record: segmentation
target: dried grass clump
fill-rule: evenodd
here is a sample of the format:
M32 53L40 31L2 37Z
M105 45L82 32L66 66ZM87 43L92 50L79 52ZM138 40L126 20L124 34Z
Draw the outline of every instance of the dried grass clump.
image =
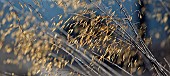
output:
M10 64L23 65L29 62L32 62L32 67L29 68L27 75L56 75L60 75L59 70L67 70L69 75L86 75L90 76L97 75L107 75L111 76L114 75L118 76L127 75L143 75L148 70L151 74L162 75L169 75L170 72L159 63L157 61L141 37L139 33L146 30L142 30L138 31L137 26L136 28L132 22L132 16L129 15L122 2L118 0L110 1L109 5L117 4L122 13L125 18L120 17L116 16L115 11L108 11L111 9L107 9L102 0L94 0L96 1L88 0L58 0L56 1L52 0L50 7L51 8L55 6L54 3L62 9L63 9L64 13L63 15L54 16L51 20L47 20L44 16L46 12L40 13L39 8L43 8L43 1L39 1L33 0L34 4L33 5L22 0L16 3L14 2L4 2L2 10L0 12L1 23L0 30L0 37L1 35L0 44L0 49L9 54L14 54L17 58L10 58L4 61L4 64ZM14 6L17 4L20 6L21 10ZM9 9L9 13L4 13L4 11Z

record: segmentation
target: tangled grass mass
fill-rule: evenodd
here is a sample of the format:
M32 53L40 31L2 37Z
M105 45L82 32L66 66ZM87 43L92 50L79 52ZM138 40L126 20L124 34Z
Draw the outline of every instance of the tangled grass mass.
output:
M170 53L170 11L170 0L1 0L0 3L0 75L5 76L65 76L170 76L170 55L167 53Z

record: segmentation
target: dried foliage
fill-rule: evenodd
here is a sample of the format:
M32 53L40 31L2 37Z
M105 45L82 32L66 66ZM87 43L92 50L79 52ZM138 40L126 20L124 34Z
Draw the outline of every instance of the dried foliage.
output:
M25 64L31 62L31 66L28 71L27 76L36 75L48 75L53 76L62 74L58 72L67 70L67 75L81 75L94 76L99 75L103 76L105 75L110 76L114 75L118 76L147 75L160 75L166 76L170 75L169 70L159 63L152 53L148 47L151 43L150 38L142 38L142 36L146 31L146 26L142 24L141 25L135 24L135 18L128 11L134 12L138 11L137 15L140 20L145 13L149 18L155 18L158 22L166 24L164 30L168 32L167 40L160 44L163 46L170 41L169 28L168 22L169 12L168 0L162 1L160 0L160 6L160 10L156 9L154 11L155 14L152 14L146 10L145 11L146 7L143 7L141 11L137 10L127 10L125 4L131 1L127 0L51 0L46 3L42 0L32 0L29 4L29 2L23 0L9 1L1 0L3 4L0 11L0 38L0 51L5 52L8 54L13 54L17 57L13 58L9 58L2 63L7 64L13 64L21 66L21 67ZM50 18L47 14L49 10L54 8L60 8L64 13L58 14ZM152 0L142 1L138 0L134 3L136 7L144 5L151 4ZM160 33L156 33L155 36L156 38L160 38ZM169 66L169 62L165 59L166 64ZM49 8L45 7L45 3L49 5ZM164 14L161 13L162 10L166 10ZM8 74L15 75L14 73ZM139 29L138 26L142 26ZM156 3L154 4L156 8Z

